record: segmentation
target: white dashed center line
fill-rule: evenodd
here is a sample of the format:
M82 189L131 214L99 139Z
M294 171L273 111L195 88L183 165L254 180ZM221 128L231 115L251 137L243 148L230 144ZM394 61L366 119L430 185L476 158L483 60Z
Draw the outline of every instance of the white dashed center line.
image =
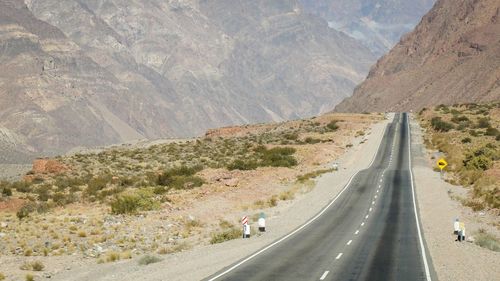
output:
M343 254L344 253L339 253L336 258L336 260L340 259Z
M359 230L356 230L355 234L356 236L359 232Z
M329 271L325 271L321 277L320 276L320 280L324 280L329 273Z
M347 243L347 245L350 245L352 242L352 240L349 240Z
M362 221L361 226L364 226L365 223L363 222Z
M366 214L365 219L368 219L369 215L367 215Z

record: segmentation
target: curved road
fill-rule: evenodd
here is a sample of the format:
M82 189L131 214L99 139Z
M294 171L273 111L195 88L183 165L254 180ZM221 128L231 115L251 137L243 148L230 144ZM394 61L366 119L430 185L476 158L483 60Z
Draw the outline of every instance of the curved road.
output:
M355 175L340 194L319 214L303 226L252 255L211 276L206 280L379 280L431 280L430 260L426 256L426 251L417 220L411 169L409 129L407 113L397 114L392 123L388 125L378 152L371 166Z

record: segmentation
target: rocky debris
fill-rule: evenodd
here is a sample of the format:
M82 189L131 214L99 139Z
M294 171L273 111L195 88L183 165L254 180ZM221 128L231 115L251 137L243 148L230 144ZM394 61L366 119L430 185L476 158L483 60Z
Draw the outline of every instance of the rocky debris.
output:
M229 187L237 187L239 183L239 180L235 178L230 178L232 179L227 179L222 181L223 184Z
M36 174L56 174L61 173L67 170L67 168L65 165L54 159L37 159L33 161L33 167L32 172Z

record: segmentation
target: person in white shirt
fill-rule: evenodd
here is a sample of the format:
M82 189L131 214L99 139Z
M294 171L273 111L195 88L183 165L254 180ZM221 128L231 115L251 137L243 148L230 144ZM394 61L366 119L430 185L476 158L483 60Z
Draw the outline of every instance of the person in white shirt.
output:
M456 218L454 224L454 235L458 235L459 229L460 223L459 225L459 220L460 219Z

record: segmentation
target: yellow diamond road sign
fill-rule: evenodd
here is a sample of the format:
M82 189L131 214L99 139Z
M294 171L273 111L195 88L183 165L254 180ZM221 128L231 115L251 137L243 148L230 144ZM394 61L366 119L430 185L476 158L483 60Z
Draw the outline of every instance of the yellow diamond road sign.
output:
M437 163L438 167L442 170L449 164L445 161L446 160L442 158L438 160Z

